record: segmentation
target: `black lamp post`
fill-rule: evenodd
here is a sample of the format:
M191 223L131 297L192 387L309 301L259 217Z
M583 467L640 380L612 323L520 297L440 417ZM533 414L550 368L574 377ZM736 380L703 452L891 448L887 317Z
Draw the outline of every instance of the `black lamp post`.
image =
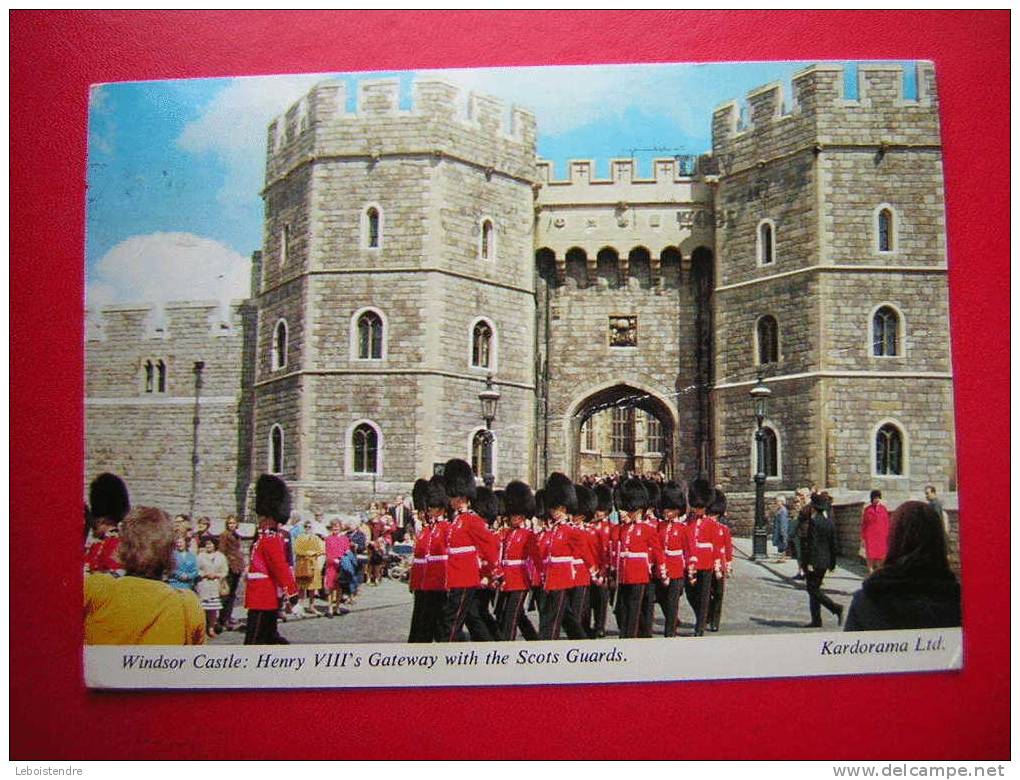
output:
M190 516L194 518L197 490L199 459L198 450L200 415L200 397L203 381L204 361L195 361L193 366L194 376L193 437L191 459L191 480L189 506Z
M483 481L486 487L492 489L494 482L494 476L491 472L492 460L492 448L494 437L491 431L491 425L496 415L500 394L499 390L493 386L491 373L486 378L485 388L478 395L482 410L482 416L485 421L486 428L485 439L485 453L487 457L483 458L482 466L486 468L486 472L483 476Z
M768 405L772 392L763 382L762 374L759 370L756 384L750 391L757 425L755 433L756 455L756 467L754 476L755 490L755 510L753 536L752 560L767 557L767 523L765 513L765 501L764 492L766 477L764 470L765 453L762 426L767 415Z

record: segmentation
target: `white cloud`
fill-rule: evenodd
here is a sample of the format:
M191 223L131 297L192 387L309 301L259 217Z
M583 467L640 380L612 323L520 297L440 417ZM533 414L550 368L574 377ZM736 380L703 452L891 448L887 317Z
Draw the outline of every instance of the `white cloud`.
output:
M689 74L673 66L638 65L634 66L521 67L494 69L471 69L422 72L419 76L437 76L468 89L489 94L533 111L543 134L556 136L595 122L622 119L628 111L665 115L675 120L684 131L693 132L700 129L701 116L683 99L682 90L692 82Z
M300 75L294 76L240 78L233 80L211 100L198 118L185 125L176 143L182 150L196 154L206 153L218 157L226 169L226 179L216 198L225 208L235 208L242 204L247 208L251 200L256 198L263 185L263 178L267 128L272 119L282 114L317 82L326 78L321 75Z
M131 237L117 244L102 257L91 272L86 294L88 307L93 311L110 304L133 303L149 303L164 304L170 301L191 300L215 300L226 303L233 299L245 298L249 295L250 260L220 242L188 233L162 232Z

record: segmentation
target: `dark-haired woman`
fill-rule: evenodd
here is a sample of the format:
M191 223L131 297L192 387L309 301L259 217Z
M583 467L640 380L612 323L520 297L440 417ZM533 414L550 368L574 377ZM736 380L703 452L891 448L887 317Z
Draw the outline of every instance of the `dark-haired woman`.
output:
M907 501L892 513L888 554L882 567L865 580L860 591L854 595L845 624L845 631L907 629L952 627L961 625L961 607L960 586L948 563L943 525L935 510L922 501Z

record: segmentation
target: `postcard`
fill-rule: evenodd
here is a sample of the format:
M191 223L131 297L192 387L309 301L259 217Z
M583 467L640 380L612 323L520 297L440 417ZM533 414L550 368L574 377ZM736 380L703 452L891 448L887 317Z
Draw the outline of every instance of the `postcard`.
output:
M85 682L95 688L298 688L592 683L893 673L962 669L957 481L942 149L935 68L923 61L682 64L355 73L99 84L91 91L88 163L84 502Z

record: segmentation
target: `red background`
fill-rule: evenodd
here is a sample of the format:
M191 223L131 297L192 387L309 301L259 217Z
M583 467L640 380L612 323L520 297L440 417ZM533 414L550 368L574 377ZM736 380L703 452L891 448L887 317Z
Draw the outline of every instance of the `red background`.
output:
M102 12L10 12L11 190L11 757L15 759L376 757L749 758L1001 758L1009 756L1009 342L1009 12ZM965 669L960 673L732 682L428 690L193 693L88 693L81 685L80 531L82 490L83 230L88 85L97 82L229 75L494 65L784 59L869 59L934 59L943 113L961 514L964 518ZM286 738L257 739L274 731Z

